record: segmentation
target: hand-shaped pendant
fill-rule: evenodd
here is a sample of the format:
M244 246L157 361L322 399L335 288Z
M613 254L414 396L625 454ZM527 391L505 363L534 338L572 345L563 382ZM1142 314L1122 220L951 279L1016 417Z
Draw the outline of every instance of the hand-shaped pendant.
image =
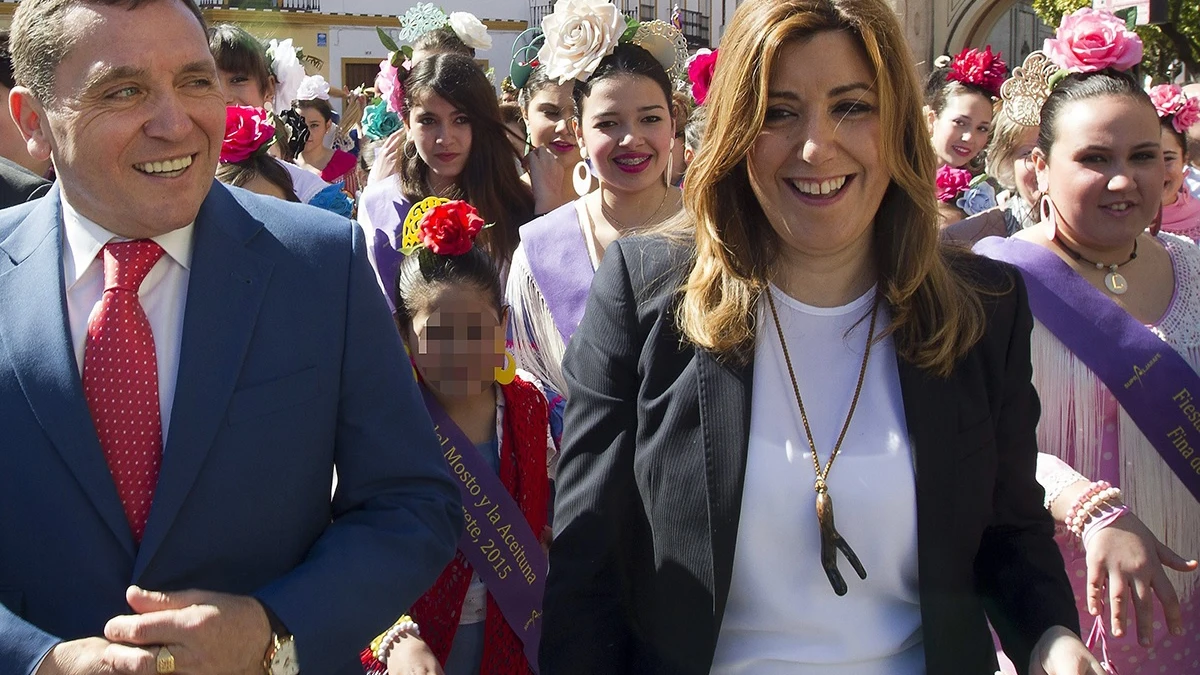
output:
M836 594L840 596L847 594L848 588L838 568L836 555L839 550L844 554L860 578L865 580L867 576L865 569L851 547L835 528L832 501L826 490L818 490L816 498L816 509L821 537L821 563Z

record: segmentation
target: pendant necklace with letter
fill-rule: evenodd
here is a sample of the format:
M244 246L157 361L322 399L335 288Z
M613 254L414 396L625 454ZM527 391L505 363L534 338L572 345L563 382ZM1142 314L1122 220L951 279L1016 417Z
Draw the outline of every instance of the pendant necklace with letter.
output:
M1119 268L1131 262L1137 258L1138 243L1135 237L1132 251L1128 259L1120 263L1108 264L1092 261L1084 257L1080 253L1069 247L1061 241L1061 237L1055 236L1052 240L1075 261L1093 266L1099 270L1108 269L1104 282L1107 289L1114 295L1121 295L1128 291L1128 285L1124 276L1119 272Z
M864 567L848 543L835 528L832 498L828 494L827 478L834 462L839 454L859 400L875 333L879 299L878 292L871 306L871 320L857 382L849 411L829 458L823 468L820 464L815 444L772 294L768 287L766 294L768 303L777 332L810 449L815 474L816 510L821 540L821 564L835 593L840 596L847 594L848 587L837 566L838 551L842 552L860 578L865 580L867 575Z

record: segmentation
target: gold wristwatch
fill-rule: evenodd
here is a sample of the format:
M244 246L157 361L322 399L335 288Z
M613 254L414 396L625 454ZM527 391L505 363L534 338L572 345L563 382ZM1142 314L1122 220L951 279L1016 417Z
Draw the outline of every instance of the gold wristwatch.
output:
M300 671L294 637L290 633L275 614L263 604L264 609L269 621L272 633L270 643L264 656L263 665L264 675L299 675Z

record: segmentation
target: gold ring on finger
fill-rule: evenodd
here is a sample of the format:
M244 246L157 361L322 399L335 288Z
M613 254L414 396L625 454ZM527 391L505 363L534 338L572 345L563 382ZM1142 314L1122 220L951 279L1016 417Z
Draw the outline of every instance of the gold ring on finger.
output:
M166 646L162 646L158 650L155 663L156 667L156 672L160 675L169 675L175 672L176 665L174 657Z

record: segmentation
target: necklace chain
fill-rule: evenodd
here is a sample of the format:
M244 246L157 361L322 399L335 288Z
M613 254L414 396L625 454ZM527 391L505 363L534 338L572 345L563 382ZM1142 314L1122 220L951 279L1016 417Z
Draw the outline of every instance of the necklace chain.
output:
M598 197L602 216L612 224L618 227L622 235L631 232L625 225L613 216L605 204L602 191L599 192ZM658 206L636 229L640 230L646 226L661 210L671 192L670 187L666 187L663 197Z
M863 357L856 386L848 414L828 460L822 470L813 436L802 399L786 342L771 291L768 287L766 294L769 306L779 339L809 445L816 479L813 489L820 495L827 491L826 480L836 458L840 453L842 443L846 435L858 403L863 385L876 327L879 297L877 293L872 305L872 315Z

